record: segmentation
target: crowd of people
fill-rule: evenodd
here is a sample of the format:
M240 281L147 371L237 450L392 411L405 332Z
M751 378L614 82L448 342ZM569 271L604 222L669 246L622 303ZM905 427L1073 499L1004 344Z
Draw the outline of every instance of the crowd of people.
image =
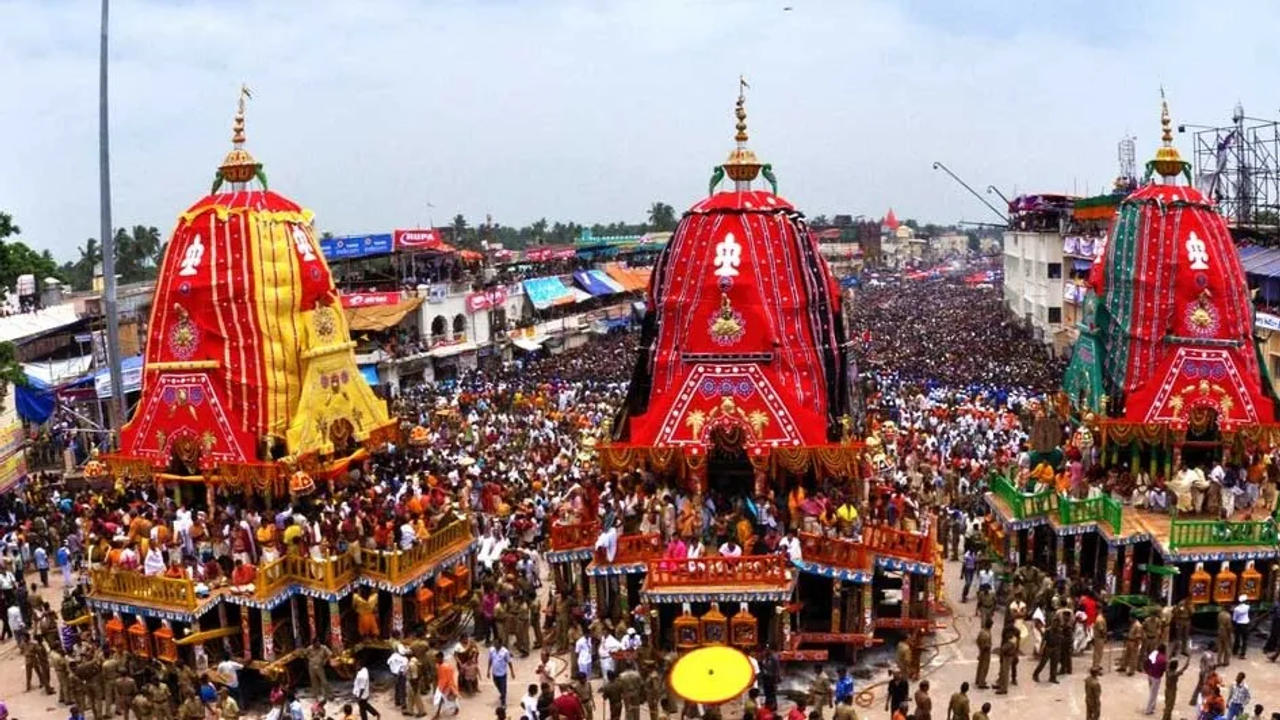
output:
M1058 446L1067 436L1050 400L1062 369L1019 324L1004 322L997 290L893 278L889 285L861 289L849 316L870 442L861 479L833 477L776 485L759 478L748 490L711 482L704 488L642 470L604 471L592 450L624 400L637 348L634 334L613 334L556 354L488 361L452 380L406 387L391 403L405 438L356 468L333 490L269 506L259 498L218 491L213 508L194 494L160 495L148 486L71 487L35 477L22 491L0 499L0 527L5 528L0 588L5 632L21 639L30 676L49 689L56 675L59 698L95 716L113 703L145 720L165 714L233 720L248 702L240 662L219 656L205 673L105 651L70 621L82 615L82 571L102 567L194 581L199 594L252 592L259 568L291 553L321 562L338 555L411 549L451 523L470 523L477 541L475 594L467 600L473 622L448 646L413 622L399 635L389 633L368 593L353 598L361 637L389 638L390 659L358 657L350 705L327 709L328 680L340 659L317 637L302 649L316 703L305 709L292 686L273 687L268 697L273 718L380 716L373 689L377 676L391 674L396 704L409 715L453 713L489 679L500 693L499 719L518 693L522 720L590 720L596 710L636 720L645 707L653 720L668 714L720 718L721 708L676 707L665 680L673 640L625 608L617 581L592 598L571 576L551 572L543 556L554 526L600 521L595 551L612 560L622 534L655 534L667 559L778 554L802 560L799 531L857 538L869 522L910 531L935 530L959 570L964 602L976 601L978 668L973 687L1007 693L1024 653L1039 661L1031 679L1052 682L1072 671L1072 655L1093 652L1085 691L1092 720L1106 663L1107 593L1089 578L1042 571L1029 561L997 575L983 551L984 492L992 475L1033 480L1039 433ZM771 649L755 657L759 687L744 699L744 720L821 720L828 708L841 720L854 718L853 674L841 668L833 679L819 668L803 699L788 701L778 690L789 678ZM1188 666L1158 647L1189 651L1180 615L1171 611L1167 627L1141 622L1132 654L1126 640L1122 669L1142 671L1167 689ZM898 674L885 691L891 718L931 719L928 679L909 692L913 668L899 651ZM1061 473L1089 488L1109 482L1100 457L1075 449ZM51 572L62 575L66 600L59 614L40 601ZM954 720L969 720L968 684L950 699ZM1211 711L1217 701L1202 662L1196 688ZM1222 479L1247 485L1253 466L1225 469ZM536 669L530 678L516 677L518 659L536 655ZM1246 690L1226 692L1225 707L1249 704ZM1244 492L1235 502L1268 502L1264 494ZM994 684L988 678L993 654L1000 666ZM988 719L990 702L972 716ZM508 687L528 679L526 692Z

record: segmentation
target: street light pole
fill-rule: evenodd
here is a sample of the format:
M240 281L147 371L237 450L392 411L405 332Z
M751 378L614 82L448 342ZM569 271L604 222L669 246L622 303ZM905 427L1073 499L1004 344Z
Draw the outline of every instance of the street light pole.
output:
M112 400L115 404L115 412L111 414L111 428L114 434L118 432L125 419L126 406L120 362L115 269L115 246L112 228L109 154L108 111L108 34L109 0L101 0L101 15L99 122L100 204L100 225L103 273L104 277L103 307L106 318L106 333L107 359L112 387Z

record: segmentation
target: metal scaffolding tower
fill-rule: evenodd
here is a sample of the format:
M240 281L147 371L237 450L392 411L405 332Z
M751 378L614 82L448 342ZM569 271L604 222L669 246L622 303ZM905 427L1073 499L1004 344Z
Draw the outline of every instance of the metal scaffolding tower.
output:
M1234 229L1255 238L1280 242L1280 121L1247 117L1241 105L1236 104L1230 125L1217 126L1180 125L1179 130L1196 129L1193 136L1196 185L1204 194L1217 202L1222 213Z

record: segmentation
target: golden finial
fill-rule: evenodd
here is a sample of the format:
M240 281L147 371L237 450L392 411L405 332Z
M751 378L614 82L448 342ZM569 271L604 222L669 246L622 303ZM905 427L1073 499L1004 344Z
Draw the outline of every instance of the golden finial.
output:
M246 140L244 130L246 100L252 98L249 88L242 84L233 125L233 148L227 153L216 174L213 189L215 193L224 181L236 184L246 183L257 177L265 189L267 184L261 166L243 146Z
M725 172L736 184L736 189L741 190L749 189L749 183L756 178L761 169L762 165L753 151L745 146L748 139L746 120L745 101L745 90L750 87L741 75L739 81L739 93L735 106L735 115L737 119L735 140L737 145L731 152L723 167Z
M1171 146L1173 138L1171 123L1168 106L1163 87L1160 89L1162 105L1161 115L1162 135L1162 142L1164 146Z
M233 125L233 135L232 140L236 147L242 147L245 142L244 128L246 99L252 99L251 91L246 85L242 83L236 114Z
M1154 160L1148 163L1148 176L1152 170L1165 178L1172 178L1182 174L1187 175L1189 183L1189 166L1181 158L1177 148L1173 146L1173 137L1171 120L1163 87L1161 87L1161 106L1162 146L1157 150Z
M739 82L740 90L736 105L735 114L737 119L736 128L737 132L735 138L736 142L741 143L747 142L748 138L746 121L745 100L745 90L750 88L746 82L744 77L740 75Z

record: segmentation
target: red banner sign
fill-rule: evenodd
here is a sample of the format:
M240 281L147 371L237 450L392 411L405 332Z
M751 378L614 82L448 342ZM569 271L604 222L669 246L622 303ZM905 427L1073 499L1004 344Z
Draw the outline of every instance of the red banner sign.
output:
M398 229L393 231L394 243L394 249L398 251L405 250L409 251L422 250L441 249L444 243L437 229L429 228L425 229Z
M505 287L495 287L485 291L473 293L468 295L465 300L466 308L469 313L474 313L503 305L507 299L507 293Z
M359 293L342 294L340 297L342 308L357 308L390 305L398 304L401 300L400 292L363 292Z
M572 258L576 256L576 250L573 246L565 247L537 247L524 250L524 259L527 261L538 262L551 260Z

